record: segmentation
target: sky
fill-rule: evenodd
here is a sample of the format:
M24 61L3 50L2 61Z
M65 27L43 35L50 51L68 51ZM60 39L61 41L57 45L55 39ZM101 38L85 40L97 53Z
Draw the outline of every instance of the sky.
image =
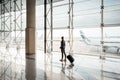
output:
M100 27L101 21L101 13L100 15L101 10L100 5L101 7L101 0L74 0L73 11L73 25L74 29L73 32L74 37L79 37L79 33L81 29L86 35L87 35L91 37L96 37L101 36L101 31ZM103 20L105 25L112 24L117 25L115 24L120 24L120 0L104 0L104 12L103 16L104 18ZM54 7L53 10L53 27L55 28L59 27L60 28L67 28L68 26L68 18L69 20L68 11L68 5L63 5L65 6ZM120 36L120 27L109 26L104 28L104 36ZM45 25L43 21L44 21L43 17L44 15L43 6L38 6L36 10L37 10L37 27L40 28ZM69 31L67 30L59 29L55 29L53 32L55 37L60 36L64 36L62 35L68 36ZM68 3L68 0L65 0L60 2L54 3L53 2L53 6L59 5L62 4ZM50 17L47 18L50 19Z
M73 11L73 23L75 28L92 27L99 27L101 23L101 13L100 15L101 10L100 8L101 4L101 0L74 0ZM103 18L104 24L120 24L120 0L104 0L104 15L103 13L104 20ZM69 18L68 13L68 5L63 5L65 6L54 7L53 10L53 27L67 27L68 25L68 16ZM44 13L43 8L44 10L43 6L38 6L37 9L37 18L38 24L37 22L37 27L42 27L44 25L43 22L44 20L43 19ZM59 5L62 4L68 3L68 0L65 0L60 2L54 3L53 2L53 6ZM50 19L49 16L48 19Z

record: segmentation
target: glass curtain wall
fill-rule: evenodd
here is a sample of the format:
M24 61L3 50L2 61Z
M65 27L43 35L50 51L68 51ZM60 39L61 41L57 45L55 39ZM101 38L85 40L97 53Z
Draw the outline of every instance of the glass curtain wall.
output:
M119 16L120 12L120 1L118 0L104 0L104 15L103 19L104 23L103 32L103 37L104 45L103 43L104 49L103 49L105 56L114 57L120 58L120 49L119 51L120 47L120 30L119 32L120 28L120 14Z
M9 79L14 80L12 79L18 80L16 79L21 79L21 76L23 76L23 71L25 70L24 66L25 64L24 60L25 62L25 53L24 55L25 50L23 50L25 47L25 35L23 34L25 34L24 30L25 32L26 23L25 6L26 6L25 4L26 0L0 0L0 80L4 80ZM24 53L21 53L22 52ZM17 75L19 76L16 76Z
M12 46L16 47L20 46L23 47L23 49L25 44L25 40L24 37L25 39L25 34L24 30L25 32L26 22L26 16L25 12L26 14L25 8L26 4L25 0L24 2L21 0L16 1L12 0L5 0L1 2L0 7L0 42L1 46L5 46L3 47L7 46L7 47L12 45ZM21 45L22 43L22 46Z
M52 11L53 9L52 16L52 27L53 25L52 33L53 39L47 38L48 41L52 41L53 42L52 49L54 51L60 52L60 48L59 50L60 44L61 36L65 36L66 46L66 52L69 53L70 53L70 46L72 50L72 53L77 54L94 55L98 56L102 55L112 57L119 57L119 35L120 21L119 14L120 12L119 7L120 1L106 0L73 0L73 2L69 2L69 0L61 0L63 1L53 2ZM37 40L38 42L38 49L44 50L44 7L42 4L41 6L37 6L37 16L40 16L38 17L37 18L37 36L39 36ZM46 25L51 25L51 18L49 13L48 15L50 16L46 19L49 20ZM51 35L50 29L52 28L48 27L47 28L47 34L48 36ZM71 17L70 18L69 12L72 8L73 9L73 13L71 12L73 16ZM70 28L69 22L73 22L73 28ZM72 4L74 5L71 7L69 7L71 3ZM46 8L48 8L48 10L50 10L50 6ZM72 38L69 37L73 34ZM73 20L69 19L73 17ZM70 33L70 29L72 29L71 31L71 35ZM72 45L70 45L70 42L72 42ZM51 51L49 47L48 51ZM51 44L48 45L51 46ZM46 4L49 5L51 4Z
M47 34L48 47L47 51L55 51L60 52L60 44L61 36L65 36L66 46L66 52L68 53L83 54L92 55L96 55L101 56L99 55L104 54L105 56L114 57L119 57L120 50L120 42L119 44L120 37L119 33L120 25L120 15L119 17L120 11L120 1L116 0L65 0L53 0L52 7L52 18L50 10L51 12L50 0L49 0L47 6ZM25 40L25 32L24 32L26 25L26 15L25 6L26 2L21 0L19 1L9 0L11 1L6 0L6 3L1 3L0 6L0 34L0 40L1 44L0 46L8 47L11 45L15 47L20 47L24 48ZM36 41L37 49L44 50L44 5L37 2L38 3L36 7ZM51 17L52 19L52 25L53 29L51 34ZM52 46L51 48L51 43L52 41ZM51 41L51 36L52 36L52 40Z

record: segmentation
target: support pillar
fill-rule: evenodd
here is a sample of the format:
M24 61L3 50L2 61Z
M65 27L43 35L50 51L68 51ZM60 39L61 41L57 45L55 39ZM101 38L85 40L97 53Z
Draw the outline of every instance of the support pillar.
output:
M26 0L27 1L26 4L27 9L26 7L27 10L26 11L26 17L27 15L26 19L27 17L27 22L26 27L27 25L26 32L26 36L25 34L26 41L25 42L26 46L25 47L26 51L26 55L36 54L35 53L35 48L36 50L35 45L35 11L36 13L35 8L36 4L36 0Z

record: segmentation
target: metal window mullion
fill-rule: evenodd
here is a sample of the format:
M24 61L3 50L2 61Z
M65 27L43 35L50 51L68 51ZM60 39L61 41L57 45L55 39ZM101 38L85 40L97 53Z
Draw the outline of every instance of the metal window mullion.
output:
M69 33L69 46L70 50L69 48L69 54L72 54L73 41L73 0L69 0L69 12L68 10L69 18L69 27L68 25ZM72 3L72 4L71 5L71 3Z
M49 24L45 27L48 28L49 26L50 29L46 30L49 31L46 36L46 42L47 46L46 49L50 49L52 52L52 45L51 44L52 40L48 41L49 38L50 40L52 35L50 34L52 33L51 30L51 25L52 27L51 22L52 19L51 18L52 13L51 15L51 8L52 10L51 6L52 8L52 3L51 2L53 1L49 0L49 4L48 5L46 4L48 7L45 8L47 8L46 11L47 11L46 14L47 14L46 17L46 24ZM49 10L47 10L47 9L48 9Z
M70 36L70 0L69 1L69 5L67 6L69 6L68 10L68 14L69 18L68 20L68 24L69 36L68 34L69 38L69 54L72 54L70 53L71 49L70 44L71 43Z
M9 16L4 16L7 17L5 21L5 22L11 17ZM9 13L9 12L8 11L8 13Z
M68 17L69 15L68 19L68 23L69 35L69 47L70 45L70 0L69 0L68 11Z
M50 29L47 30L48 32L47 32L47 36L46 37L47 37L47 42L46 43L47 43L47 45L46 48L47 50L50 49L50 45L52 45L50 44L51 41L48 41L48 39L50 38L51 35L50 33L52 33L50 31L51 30L51 27L50 26L52 25L50 24L50 20L49 20L50 18L48 18L48 17L50 17L50 16L48 16L48 14L50 14L50 9L49 9L49 13L47 13L47 19L46 20L47 20L46 22L47 22L48 25L46 26L49 27ZM48 30L49 30L49 31Z
M18 13L19 11L20 15L16 16L16 28L17 26L19 28L17 31L17 28L16 29L17 33L16 36L16 40L18 38L19 38L20 31L18 34L19 29L20 29L21 31L21 27L20 23L19 25L17 21L20 16L22 16L21 13L21 7L20 9L18 5L15 1L16 7L16 12L18 8ZM21 22L21 17L20 20ZM21 2L21 1L20 0L20 2ZM21 6L21 3L20 4ZM19 40L20 39L18 39L18 40Z
M1 34L2 42L3 42L4 35L3 37L4 28L3 30L4 24L4 15L3 6L3 2L1 5L1 11L2 9L1 14L2 17L1 22L1 30L2 30Z
M51 0L51 6L50 4L51 8L51 51L53 51L53 0Z
M5 21L6 22L10 19L10 13L9 11L9 15ZM6 23L5 24L7 29L9 30L9 28L7 24L9 23Z
M0 10L1 14L1 24L0 31L1 29L0 33L0 37L1 35L0 40L1 43L2 39L2 3L0 4L1 8L1 12Z
M5 5L4 6L5 10L8 12L10 11L7 9Z
M46 32L48 33L47 36L48 39L51 34L51 31ZM48 29L49 30L52 28Z
M71 6L70 10L71 12L70 11L71 19L70 17L71 25L71 29L73 29L73 5L73 0L71 0L72 2L69 3L72 3Z
M17 3L15 3L18 10L19 12L20 10L20 9Z
M22 0L21 0L20 5L20 11L21 17L20 18L21 22L20 20L21 24L21 31L20 29L21 33L21 43L22 41L22 31L23 33L22 29L23 25L22 27L22 9L23 3L22 5Z
M15 39L15 44L16 42L16 0L14 0L14 27L15 37L14 41Z
M5 31L7 32L9 29L8 25L6 23L4 24L6 27ZM8 30L7 31L7 29L8 29Z
M104 14L103 16L104 11L103 13L104 9L104 0L101 0L101 26L100 24L101 30L101 55L99 56L103 57L103 47L104 43L103 38L103 32L104 22L103 24L104 20L103 22Z
M5 26L6 28L5 23L5 4L3 4L3 8L4 14L3 13L4 17L4 22L3 20L4 24L3 23L4 27L3 25L3 32L4 30L3 34L4 32L4 37L3 38L5 43Z
M9 31L9 28L7 24L9 24L7 22L8 19L9 19L10 15L8 16L7 19L5 20L5 24L4 24L7 29L5 31ZM6 3L6 5L4 5L4 8L6 11L5 13L7 13L7 12L9 13L9 10L6 8L6 6L8 4L9 1ZM10 36L8 34L7 35L5 34L4 40L7 39L8 36ZM6 18L6 17L5 17ZM8 29L8 30L7 30Z
M46 19L47 21L46 21L48 25L46 26L49 27L50 29L47 30L48 32L46 37L47 37L47 39L46 38L47 42L46 43L47 43L47 47L46 48L47 50L49 50L51 46L51 44L50 43L51 41L48 41L48 39L50 39L50 36L51 36L51 22L50 22L50 17L51 15L50 15L50 12L51 12L51 7L49 7L49 9L47 7L48 11L47 11L47 17L46 17L47 19ZM47 6L49 5L50 6L50 4L48 4ZM49 30L49 31L48 30Z
M10 34L11 32L10 37L10 43L12 39L12 35L11 37L12 33L12 13L11 15L12 9L12 2L11 1L13 0L10 0Z
M103 14L104 9L104 5L103 1L105 0L101 0L101 32L102 30L101 34L102 32L101 37L101 41L103 41L103 31L104 23L103 19L104 15Z
M46 19L47 21L45 22L47 22L49 26L51 26L50 23L49 19L48 18L47 16Z
M6 36L5 34L4 40L8 38L7 37L10 35L8 33Z
M50 14L51 9L48 9L47 13L46 13L48 17L49 12Z
M73 48L73 0L70 1L72 1L71 4L72 2L71 7L71 52Z
M4 31L5 33L9 31L9 28L7 24L9 23L6 23L6 19L4 22L5 22L4 25ZM5 38L6 37L6 33L4 37ZM6 39L4 39L4 40L5 40Z
M17 21L16 22L16 27L20 28L17 30L16 28L16 32L17 31L20 29L21 29L21 28Z
M47 16L47 11L46 13L47 9L47 0L44 0L44 53L46 53L46 44L47 40L46 42L47 30L47 25L46 22L47 24L46 20Z

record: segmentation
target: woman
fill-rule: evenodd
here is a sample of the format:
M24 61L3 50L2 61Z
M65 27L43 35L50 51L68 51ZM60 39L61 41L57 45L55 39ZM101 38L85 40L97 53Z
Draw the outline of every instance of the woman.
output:
M64 61L66 61L66 57L65 48L65 43L63 35L61 38L61 43L60 47L62 55L62 59L61 57L60 61L63 61L63 53L65 57Z

